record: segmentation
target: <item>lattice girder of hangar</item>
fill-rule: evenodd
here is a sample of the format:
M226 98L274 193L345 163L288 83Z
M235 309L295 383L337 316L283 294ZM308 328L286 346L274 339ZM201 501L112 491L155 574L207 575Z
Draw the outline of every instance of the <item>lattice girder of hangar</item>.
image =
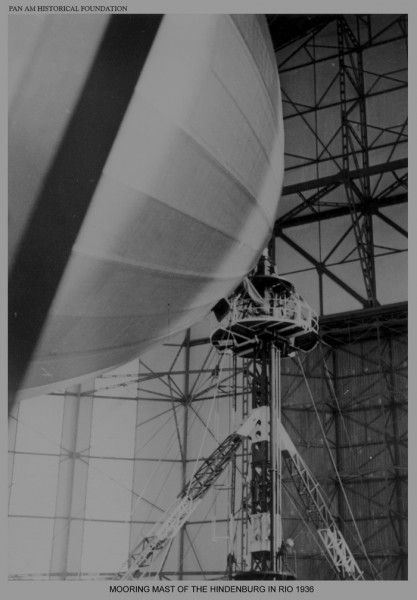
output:
M404 273L407 231L407 56L406 21L404 16L376 15L372 16L341 16L334 18L304 39L280 49L277 54L283 98L286 139L286 171L279 218L276 225L278 263L281 273L289 272L296 286L309 291L309 299L322 315L401 301L406 298L406 283Z
M321 314L322 353L328 368L320 375L315 353L308 358L309 381L320 388L315 395L325 412L340 478L333 480L333 495L337 500L339 518L349 521L354 516L362 534L367 553L384 579L407 578L406 476L407 412L407 185L408 180L407 137L407 20L403 15L341 15L311 19L310 34L277 50L277 56L283 94L286 140L286 173L279 217L275 225L277 262L280 273L288 277L300 292ZM292 416L300 431L306 431L299 421L307 416L297 411L295 396L291 393L291 383L283 418ZM300 444L318 444L307 438ZM314 552L307 557L310 564Z
M407 579L407 249L407 18L401 15L268 16L281 80L286 136L286 172L279 216L275 226L275 256L279 274L286 276L320 316L321 344L310 354L284 359L281 364L283 425L329 499L332 511L366 579ZM208 344L213 317L122 368L86 384L18 404L10 422L9 449L10 575L16 579L111 579L126 570L131 552L173 502L196 468L197 460L208 456L245 416L251 393L251 361L220 355ZM171 579L227 579L229 554L233 551L241 567L247 558L245 498L248 492L248 447L246 443L178 533L160 565L160 577ZM283 535L295 541L287 562L300 580L335 579L336 574L320 549L308 512L301 507L290 472L282 467Z

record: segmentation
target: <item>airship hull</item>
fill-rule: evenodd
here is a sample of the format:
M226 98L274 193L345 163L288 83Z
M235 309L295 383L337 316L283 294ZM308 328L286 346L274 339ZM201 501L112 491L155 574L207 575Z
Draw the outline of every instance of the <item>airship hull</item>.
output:
M207 315L216 302L230 293L253 267L270 237L276 214L283 173L283 131L279 86L276 65L265 22L256 15L167 15L163 19L106 162L64 272L22 386L22 395L36 395L80 380L131 360L165 338L190 326Z

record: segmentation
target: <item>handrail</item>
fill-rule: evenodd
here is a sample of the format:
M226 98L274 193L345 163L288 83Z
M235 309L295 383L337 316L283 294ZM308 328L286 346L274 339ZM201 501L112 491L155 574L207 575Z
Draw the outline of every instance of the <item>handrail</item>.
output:
M238 297L233 301L231 314L228 315L224 321L235 323L235 322L251 318L263 318L291 322L301 327L302 329L318 333L318 315L306 302L296 295L292 295L288 297L274 297L266 299L264 303L255 305L249 300Z

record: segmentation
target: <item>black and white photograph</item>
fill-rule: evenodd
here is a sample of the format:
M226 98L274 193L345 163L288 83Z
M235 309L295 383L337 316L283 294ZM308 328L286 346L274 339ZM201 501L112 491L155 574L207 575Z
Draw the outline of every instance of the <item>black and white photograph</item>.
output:
M263 3L239 10L239 4L181 10L150 3L121 1L46 3L10 0L6 15L7 43L8 393L7 598L24 598L38 585L59 597L61 585L80 598L126 596L205 598L323 598L325 594L362 598L371 581L382 594L408 582L408 297L408 26L407 4L368 3L330 5ZM402 587L401 600L411 598L410 588Z

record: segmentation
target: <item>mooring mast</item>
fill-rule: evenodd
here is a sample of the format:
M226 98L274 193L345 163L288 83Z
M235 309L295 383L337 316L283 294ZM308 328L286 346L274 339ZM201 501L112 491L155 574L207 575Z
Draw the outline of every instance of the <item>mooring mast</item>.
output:
M245 422L218 446L209 457L202 460L199 468L171 506L131 553L127 570L118 573L118 578L125 579L151 578L159 575L173 538L190 516L203 497L232 461L245 440L251 440L251 473L249 494L244 494L246 508L244 524L248 524L249 548L249 561L242 557L241 569L236 568L237 562L232 552L227 556L227 574L230 579L245 580L289 580L297 578L287 565L286 556L294 542L290 539L283 540L281 517L282 510L281 493L282 464L283 458L296 489L316 527L318 537L339 579L364 579L363 574L339 529L320 486L300 455L281 423L280 360L301 350L307 352L314 348L318 340L318 319L316 314L302 299L287 280L279 277L266 252L252 276L243 282L230 300L223 300L214 310L223 313L219 326L212 335L212 344L221 352L230 351L236 356L249 358L253 360L252 387L252 412L244 415ZM244 477L248 474L245 460Z
M232 298L219 304L218 310L223 312L223 318L211 337L212 344L221 352L229 351L238 356L253 359L252 394L252 409L260 411L261 416L256 440L252 440L251 451L251 477L249 507L249 529L250 569L236 572L233 579L277 580L295 579L295 575L286 568L284 559L290 540L284 542L282 533L280 485L281 471L281 451L277 434L277 428L281 417L280 394L280 359L301 350L306 352L314 348L318 339L318 317L311 307L296 293L292 284L279 276L266 250L252 275L241 284ZM228 562L232 562L234 557L229 557Z
M307 511L314 517L318 537L339 579L364 579L363 574L339 529L320 486L298 452L281 423L280 363L282 357L291 356L300 350L307 352L313 349L318 340L318 316L295 291L291 283L279 277L266 251L252 276L243 282L231 299L221 301L214 309L220 323L211 337L211 343L221 352L232 352L235 357L245 357L252 360L253 370L251 377L252 407L250 414L245 402L245 422L221 443L208 458L203 459L199 468L171 506L131 553L127 570L117 574L122 580L158 577L173 538L190 516L203 497L232 461L245 440L251 440L250 489L244 496L246 511L242 523L249 538L249 557L244 556L239 569L233 552L227 556L227 574L230 579L245 580L289 580L297 578L287 565L286 557L294 542L290 539L284 540L281 521L282 507L281 495L282 457ZM245 459L244 478L249 473Z

